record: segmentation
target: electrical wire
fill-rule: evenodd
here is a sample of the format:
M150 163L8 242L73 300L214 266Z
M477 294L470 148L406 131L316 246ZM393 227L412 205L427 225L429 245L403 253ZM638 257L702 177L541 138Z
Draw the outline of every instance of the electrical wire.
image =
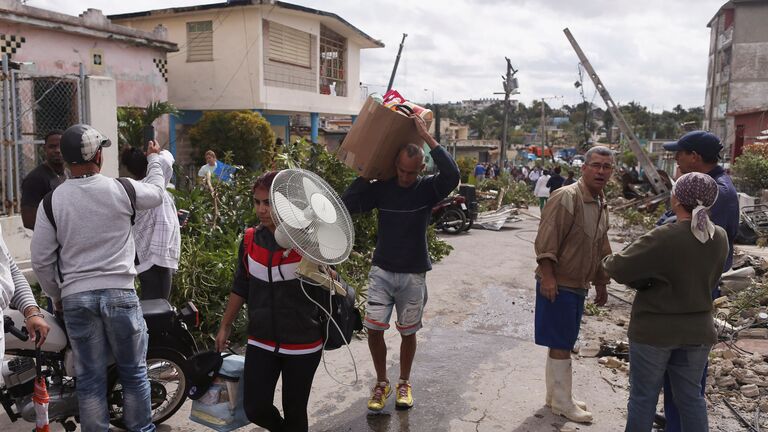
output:
M330 311L333 310L332 301L333 296L336 295L332 288L329 289L329 306L327 310L319 303L310 297L306 291L303 283L319 287L324 287L322 284L310 282L302 277L298 277L302 291L307 298L314 304L320 308L328 317L328 321L326 323L326 335L330 329L330 323L332 322L341 335L344 335L340 327L333 318ZM338 381L328 369L327 363L325 357L325 346L327 342L327 338L323 343L322 356L323 365L326 372L332 380L338 384L349 387L355 386L359 381L359 376L354 356L349 345L345 340L345 345L352 361L355 377L354 382L350 384Z

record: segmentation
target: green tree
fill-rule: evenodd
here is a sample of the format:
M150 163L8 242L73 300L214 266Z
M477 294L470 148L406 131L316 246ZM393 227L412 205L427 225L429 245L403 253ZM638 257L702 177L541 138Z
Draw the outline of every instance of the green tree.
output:
M193 156L202 164L205 151L212 150L220 157L227 152L232 152L232 162L238 165L259 169L263 169L270 166L275 157L275 136L269 123L259 113L250 111L208 111L203 113L201 120L191 128L189 135L191 144L194 151Z
M158 118L166 114L177 115L178 111L173 105L166 101L151 102L147 107L143 108L139 107L117 107L118 133L118 150L121 151L128 146L141 148L145 145L144 141L144 128L152 124Z

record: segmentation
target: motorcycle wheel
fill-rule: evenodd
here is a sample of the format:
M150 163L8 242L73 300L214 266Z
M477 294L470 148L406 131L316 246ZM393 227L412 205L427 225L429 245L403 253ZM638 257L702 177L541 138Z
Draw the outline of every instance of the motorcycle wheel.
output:
M467 218L467 222L466 223L463 227L462 231L468 231L472 228L473 224L473 220L471 218Z
M440 219L438 225L442 231L448 234L457 234L463 231L464 227L466 224L466 218L463 212L457 209L452 208L445 211L445 212Z
M175 414L182 406L187 399L186 376L182 367L186 359L176 351L164 349L149 349L147 356L147 369L150 386L152 413L152 420L154 424L161 424ZM117 378L116 372L110 381L108 397L111 424L124 429L123 414L123 402L122 387Z

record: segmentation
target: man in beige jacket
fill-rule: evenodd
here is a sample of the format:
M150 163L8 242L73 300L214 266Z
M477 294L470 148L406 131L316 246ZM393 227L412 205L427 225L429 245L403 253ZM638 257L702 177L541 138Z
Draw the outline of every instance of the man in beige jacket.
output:
M600 306L606 303L608 277L600 266L601 259L611 253L608 237L608 215L603 190L610 178L615 163L612 151L605 147L592 147L586 154L581 177L576 183L558 189L550 198L543 210L535 245L537 263L536 280L535 343L549 348L546 367L547 403L555 415L562 415L573 421L587 423L592 422L592 414L586 410L586 403L572 399L572 369L570 355L578 336L585 300L591 283L596 287L595 303Z

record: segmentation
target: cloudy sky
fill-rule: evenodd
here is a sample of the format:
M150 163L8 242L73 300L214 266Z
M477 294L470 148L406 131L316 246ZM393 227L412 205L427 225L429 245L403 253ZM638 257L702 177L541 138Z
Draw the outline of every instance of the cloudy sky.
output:
M546 101L552 105L580 103L582 97L573 85L578 78L578 59L561 30L568 26L617 103L638 102L658 112L680 104L687 108L704 104L709 35L707 24L726 0L430 0L408 1L380 0L288 0L293 3L335 13L373 37L385 43L385 48L363 50L361 80L373 93L385 90L402 34L408 34L394 86L411 100L445 102L472 98L495 97L492 93L502 91L501 77L506 67L504 56L509 57L518 72L520 93L516 98L527 103L535 99L563 97ZM96 8L111 14L216 2L201 0L28 0L28 5L76 15L88 8ZM585 88L588 101L596 95L590 82ZM603 106L598 94L594 102Z

